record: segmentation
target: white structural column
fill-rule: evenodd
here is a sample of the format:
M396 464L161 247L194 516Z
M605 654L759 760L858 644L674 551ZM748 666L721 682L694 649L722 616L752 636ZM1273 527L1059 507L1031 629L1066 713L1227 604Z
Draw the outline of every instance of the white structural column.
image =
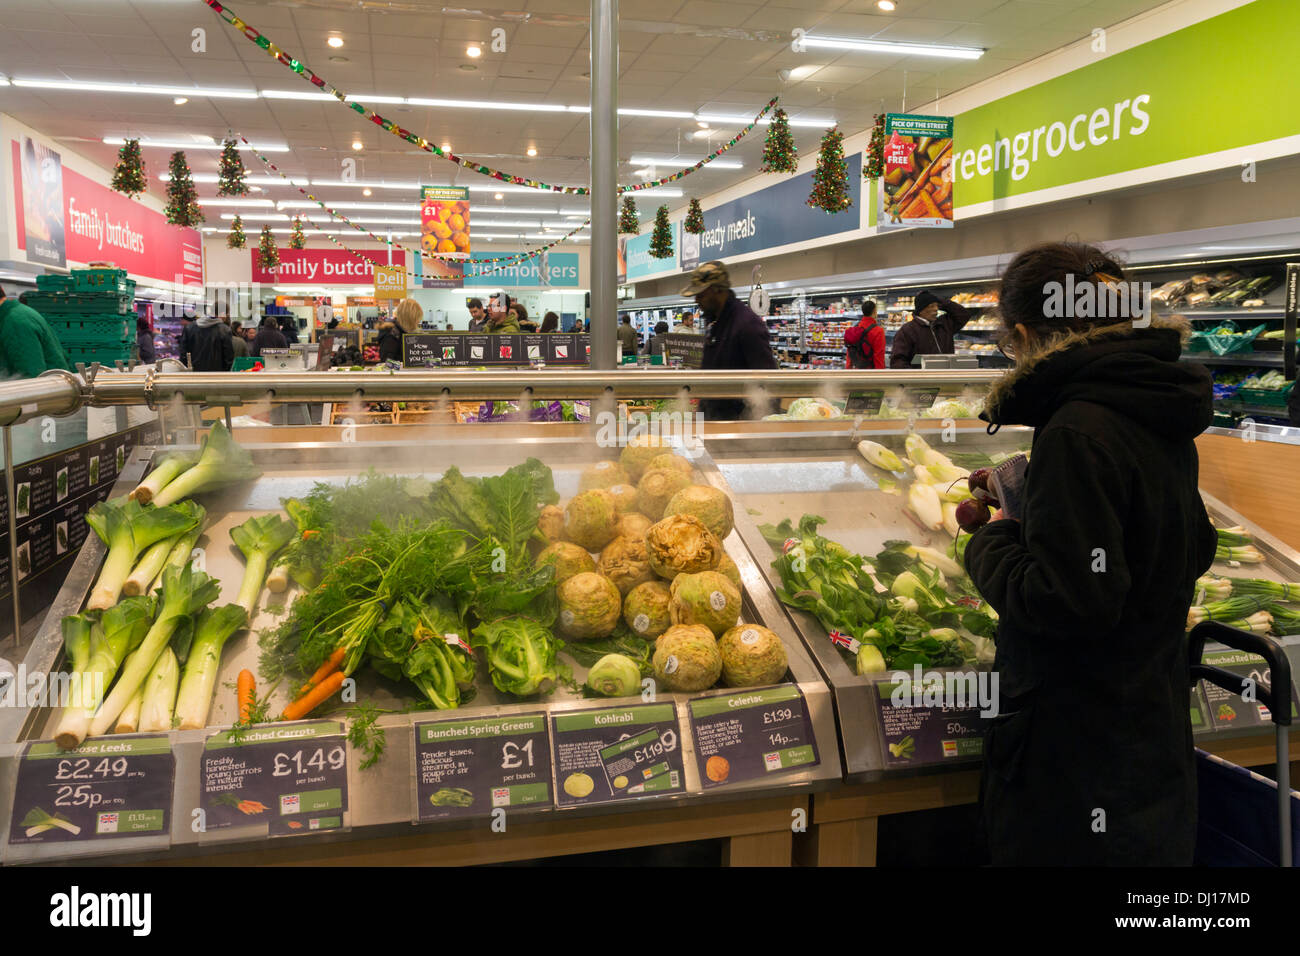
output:
M591 346L590 360L592 369L607 370L615 368L617 307L618 121L618 0L591 0L591 107L590 118L592 190L591 199L592 221L590 283L591 303L589 327Z

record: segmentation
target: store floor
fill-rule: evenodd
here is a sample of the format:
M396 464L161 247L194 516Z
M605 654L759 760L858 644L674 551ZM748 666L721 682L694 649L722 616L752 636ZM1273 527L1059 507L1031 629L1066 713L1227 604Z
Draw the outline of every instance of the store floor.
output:
M976 806L968 806L894 815L881 819L878 830L877 867L974 867L988 864L987 854L978 839ZM487 864L491 866L556 867L716 867L722 864L724 848L722 839L593 853L569 855L519 863Z

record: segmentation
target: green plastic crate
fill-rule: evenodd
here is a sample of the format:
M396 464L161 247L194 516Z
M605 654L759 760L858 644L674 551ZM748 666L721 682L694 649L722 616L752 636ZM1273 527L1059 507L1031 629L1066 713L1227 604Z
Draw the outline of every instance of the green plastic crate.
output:
M124 269L96 269L74 270L72 274L76 284L75 292L94 293L133 294L136 284L133 280L129 280Z
M1296 383L1292 382L1282 389L1275 389L1239 388L1236 394L1236 399L1247 404L1283 408L1287 405L1288 397Z
M61 293L27 292L20 297L20 301L45 316L61 314L125 314L132 313L133 293L97 293L85 292Z
M237 372L250 370L256 365L262 362L261 357L244 356L234 358L231 371Z
M75 290L77 280L74 276L61 274L51 274L36 276L37 291L44 292L70 292Z
M74 367L78 363L89 365L96 362L112 367L118 361L128 362L137 356L134 347L112 346L85 346L73 344L68 344L63 347L70 361Z
M46 319L61 341L85 343L115 343L130 342L136 335L136 318L133 314L83 315L72 315L56 314Z

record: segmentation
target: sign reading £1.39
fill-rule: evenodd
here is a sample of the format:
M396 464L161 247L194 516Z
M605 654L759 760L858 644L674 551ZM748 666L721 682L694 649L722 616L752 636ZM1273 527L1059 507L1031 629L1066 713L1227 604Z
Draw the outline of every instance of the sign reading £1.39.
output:
M375 299L404 299L407 294L407 274L404 266L380 266L376 265L374 269Z

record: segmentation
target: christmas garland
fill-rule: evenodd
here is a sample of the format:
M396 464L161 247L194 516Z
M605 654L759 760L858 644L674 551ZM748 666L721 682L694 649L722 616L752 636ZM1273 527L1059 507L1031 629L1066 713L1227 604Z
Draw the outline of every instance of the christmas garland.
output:
M348 102L347 95L330 84L299 60L290 56L265 36L237 16L217 0L203 1L228 24L281 63L354 111L399 138L423 150L481 174L503 182L573 195L590 195L589 187L573 186L558 186L503 172L452 153L407 130L358 102ZM698 170L732 148L751 131L776 104L777 98L773 97L759 112L753 121L728 142L697 163L660 179L630 186L619 186L619 194L654 188L676 181Z
M492 269L468 274L465 277L477 277L496 273L533 258L572 238L590 223L589 217L571 231L552 242L525 253L515 253L505 256L482 259L466 260L460 257L426 253L421 249L415 249L377 235L328 206L318 198L297 184L272 161L258 150L241 134L236 134L255 156L287 182L294 186L304 197L313 202L334 219L341 221L379 243L403 250L415 256L444 261L471 261L476 264L501 264ZM366 259L362 254L351 249L327 233L306 214L298 214L315 228L322 232L328 240L356 257Z

